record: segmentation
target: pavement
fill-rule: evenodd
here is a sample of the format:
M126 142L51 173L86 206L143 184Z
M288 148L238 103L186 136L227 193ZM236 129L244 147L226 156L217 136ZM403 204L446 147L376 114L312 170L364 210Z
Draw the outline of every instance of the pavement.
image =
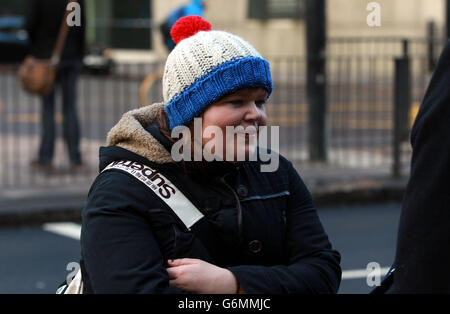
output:
M294 165L311 193L316 206L319 210L323 206L385 203L390 202L401 202L407 183L407 173L401 178L393 178L385 168L381 169L375 167L362 169L342 167L334 165L319 163L303 163ZM80 180L72 181L66 181L62 184L50 186L37 185L24 188L7 189L3 188L0 192L0 227L7 227L42 224L48 222L68 221L81 222L81 211L83 207L90 187L95 177L95 173L91 176L85 176Z
M369 168L343 167L331 164L315 163L294 164L294 166L297 170L311 193L316 206L320 209L321 206L372 204L391 202L402 202L404 193L409 179L409 172L407 168L407 164L404 165L403 174L400 178L394 178L386 166L374 166Z
M41 224L47 222L64 221L81 222L81 210L84 206L84 204L89 188L85 185L74 187L63 187L57 188L53 187L43 188L41 187L16 190L3 190L0 194L0 227L9 227Z

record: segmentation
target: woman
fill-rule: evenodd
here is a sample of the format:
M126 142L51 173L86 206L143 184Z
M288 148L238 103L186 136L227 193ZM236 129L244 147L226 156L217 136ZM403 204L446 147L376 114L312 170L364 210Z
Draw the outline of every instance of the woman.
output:
M252 162L255 132L226 137L227 126L259 129L267 123L264 105L272 90L272 83L268 64L253 47L241 38L225 32L210 30L210 24L199 17L188 16L179 20L172 29L172 36L177 45L167 59L163 81L164 103L152 105L126 113L108 135L108 146L100 149L100 174L91 187L86 206L82 212L81 265L85 293L336 293L341 279L340 256L331 246L319 220L309 192L290 162L280 155L277 171L261 172L261 159ZM190 157L201 151L205 153L207 145L217 160L186 158L177 162L179 155ZM178 150L178 139L171 136L171 132L184 127L183 143L189 143ZM201 136L196 135L196 118L201 118ZM216 127L215 137L207 134L207 127ZM245 156L246 161L239 161L239 152Z

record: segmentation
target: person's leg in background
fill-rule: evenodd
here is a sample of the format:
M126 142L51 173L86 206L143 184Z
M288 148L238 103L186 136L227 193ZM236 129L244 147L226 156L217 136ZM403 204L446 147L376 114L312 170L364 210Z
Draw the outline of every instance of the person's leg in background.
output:
M55 140L55 122L54 118L55 108L55 89L54 87L50 94L42 98L41 127L41 139L39 151L38 155L38 159L32 162L32 166L39 167L41 166L46 167L50 167L53 159Z
M79 147L80 143L80 136L79 123L77 109L77 81L81 67L79 63L71 62L61 68L61 80L63 96L63 133L67 145L71 167L81 166L82 164L81 152Z

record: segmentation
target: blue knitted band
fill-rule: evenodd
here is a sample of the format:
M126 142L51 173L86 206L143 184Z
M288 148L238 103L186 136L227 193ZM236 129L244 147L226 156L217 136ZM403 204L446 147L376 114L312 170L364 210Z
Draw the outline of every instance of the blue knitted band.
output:
M200 116L207 106L219 100L223 97L245 87L264 87L270 97L273 87L270 71L269 64L266 60L258 57L246 57L225 62L213 68L206 74L187 87L183 92L175 97L165 106L165 110L169 118L171 130L177 126L182 125L187 125L196 117Z

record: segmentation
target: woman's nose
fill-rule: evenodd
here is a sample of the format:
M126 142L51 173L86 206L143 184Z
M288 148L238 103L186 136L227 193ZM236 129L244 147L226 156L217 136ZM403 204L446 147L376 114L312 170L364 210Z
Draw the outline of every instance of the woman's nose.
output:
M247 107L247 110L245 118L247 120L258 120L261 116L261 110L256 103L252 101L251 103L250 101Z

